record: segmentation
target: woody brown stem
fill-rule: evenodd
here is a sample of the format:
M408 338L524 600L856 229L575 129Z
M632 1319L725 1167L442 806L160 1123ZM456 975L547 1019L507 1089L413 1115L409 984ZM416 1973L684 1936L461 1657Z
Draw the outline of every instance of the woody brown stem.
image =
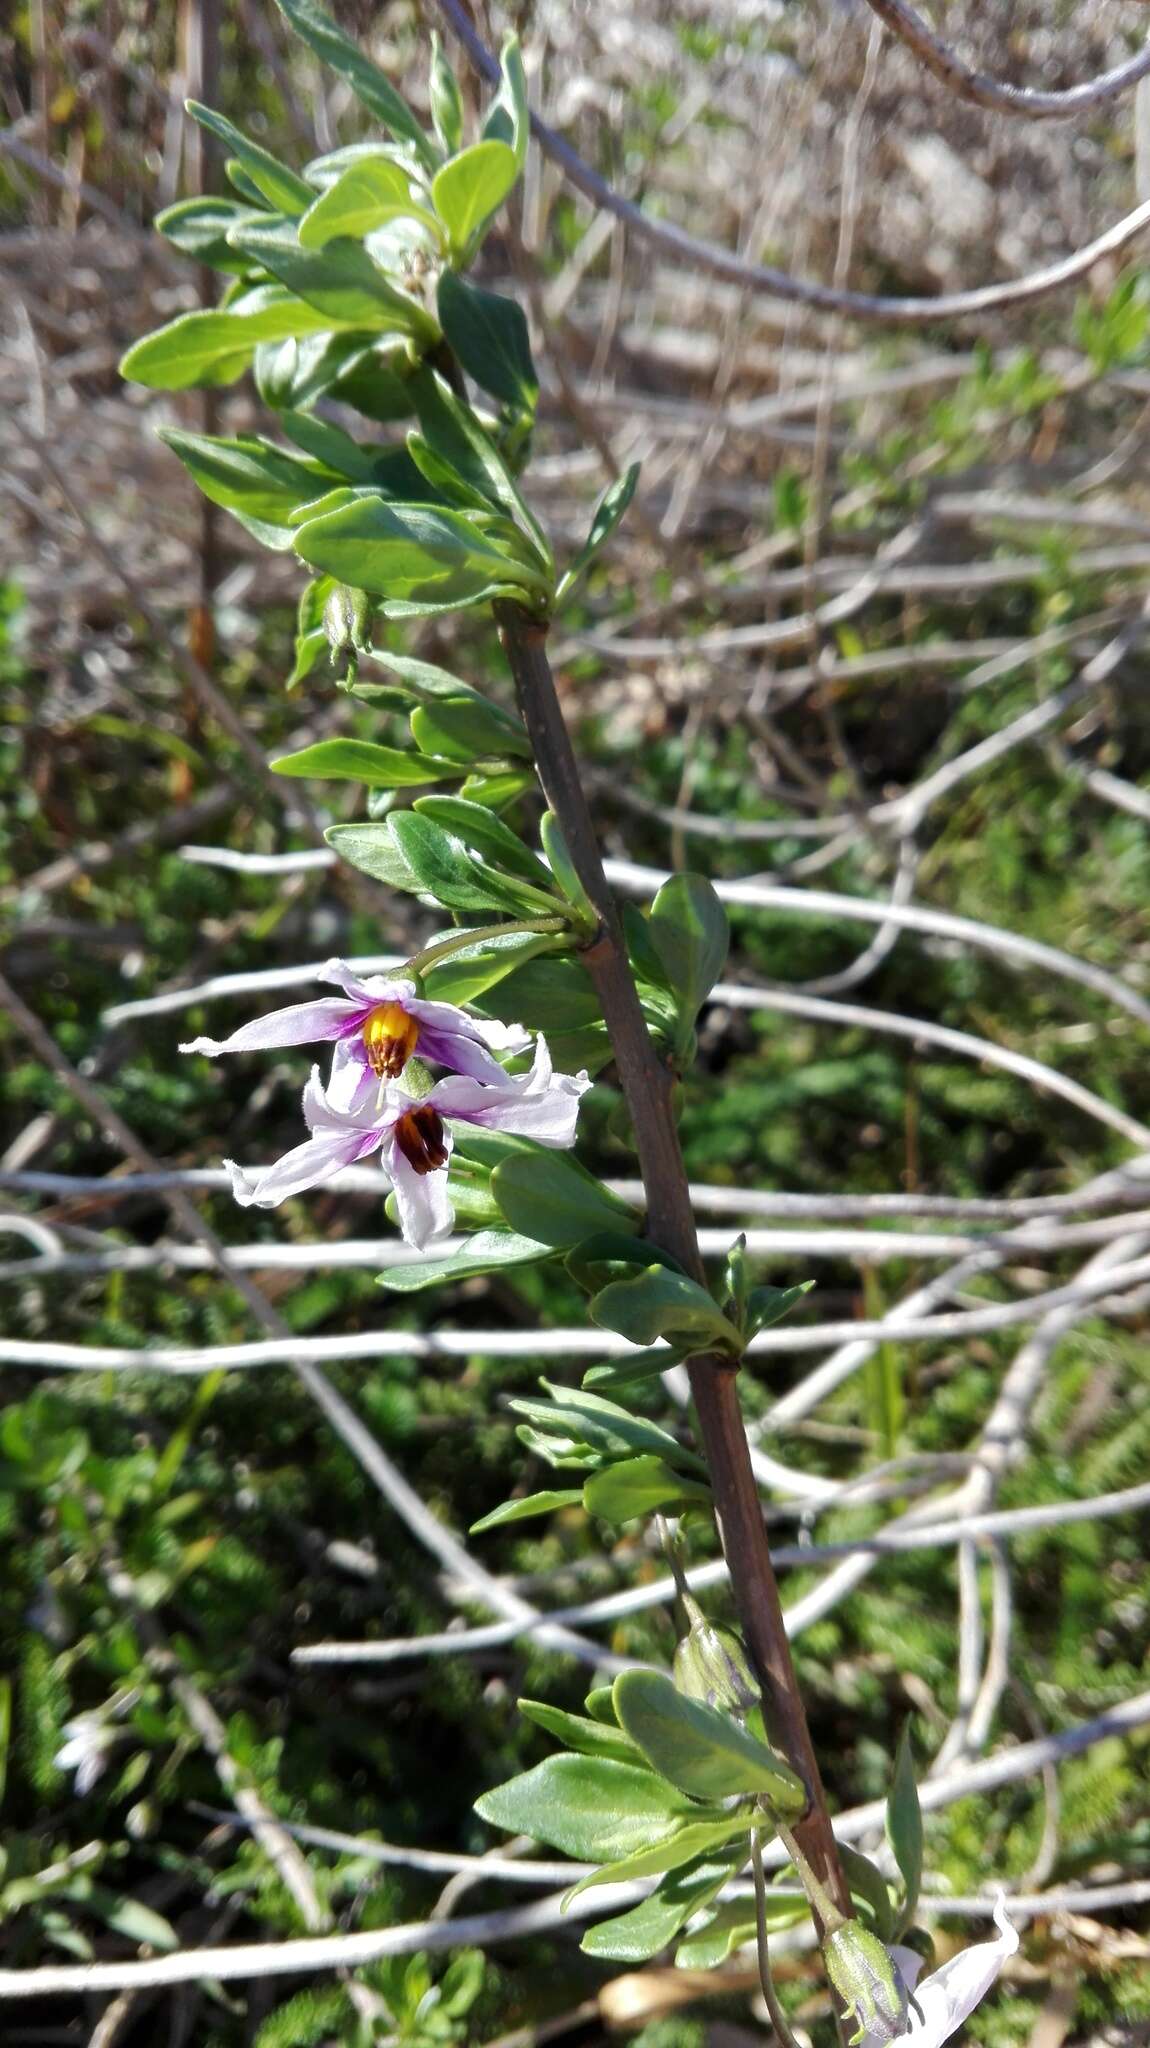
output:
M543 790L562 830L574 867L599 919L598 933L580 953L599 997L631 1119L648 1206L648 1236L694 1279L706 1283L671 1097L675 1078L648 1034L546 650L546 629L519 605L503 599L494 606ZM737 1609L750 1658L762 1691L765 1723L778 1747L808 1788L810 1806L794 1835L826 1892L845 1917L852 1912L787 1639L779 1597L730 1359L721 1353L704 1353L687 1360L691 1388Z

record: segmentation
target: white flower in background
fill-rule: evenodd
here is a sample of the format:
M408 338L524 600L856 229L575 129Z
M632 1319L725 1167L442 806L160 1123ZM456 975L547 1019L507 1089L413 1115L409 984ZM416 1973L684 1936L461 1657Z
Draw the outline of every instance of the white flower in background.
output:
M974 1945L952 1958L918 1986L916 1980L923 1960L912 1950L898 1945L891 1952L910 1999L912 1992L918 2015L912 2009L902 2031L893 2035L881 2026L870 2026L860 2035L861 2048L937 2048L954 2034L990 1990L1008 1958L1019 1948L1019 1935L1006 1916L1004 1895L1000 1890L994 1910L998 1939Z
M75 1773L74 1792L79 1797L86 1797L107 1768L108 1753L117 1739L117 1732L107 1726L104 1715L98 1712L84 1712L64 1723L61 1731L66 1739L53 1757L53 1762L58 1771Z

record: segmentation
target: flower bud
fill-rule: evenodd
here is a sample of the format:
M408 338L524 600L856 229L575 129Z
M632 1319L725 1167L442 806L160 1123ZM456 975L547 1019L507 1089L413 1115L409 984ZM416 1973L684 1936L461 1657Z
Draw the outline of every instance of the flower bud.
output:
M690 1624L687 1635L678 1643L673 1660L673 1681L681 1694L717 1709L742 1714L759 1703L759 1693L740 1639L734 1632L712 1625L689 1594L682 1595Z
M847 2038L855 2044L869 2034L881 2041L893 2041L905 2030L909 2007L908 1994L891 1955L876 1936L852 1920L825 1936L822 1951L827 1973L848 2014L857 2022L857 2031Z
M367 649L370 606L366 592L349 586L336 585L325 602L323 613L323 627L328 641L333 663L342 655L347 656L350 668L354 668L358 651Z

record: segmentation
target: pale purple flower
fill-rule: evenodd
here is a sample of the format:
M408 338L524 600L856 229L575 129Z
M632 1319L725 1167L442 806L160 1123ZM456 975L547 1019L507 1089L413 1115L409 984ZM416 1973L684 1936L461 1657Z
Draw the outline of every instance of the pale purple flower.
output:
M587 1074L554 1074L546 1042L539 1037L531 1071L517 1078L500 1071L498 1086L461 1073L444 1077L420 1098L397 1085L379 1082L369 1067L361 1067L353 1089L344 1073L335 1101L315 1068L304 1092L303 1105L310 1138L253 1176L226 1160L237 1202L269 1208L378 1152L383 1175L394 1190L404 1239L419 1250L451 1229L452 1215L447 1182L453 1141L449 1123L458 1122L530 1138L548 1147L565 1148L574 1142L579 1100L591 1083Z
M394 1081L412 1056L498 1086L507 1076L492 1052L520 1052L530 1043L522 1027L477 1020L453 1004L423 1000L411 979L360 978L344 961L330 960L319 977L340 987L342 995L291 1005L245 1024L223 1041L202 1037L179 1047L182 1052L201 1052L208 1056L333 1041L336 1051L328 1093L342 1107L353 1099L363 1075Z
M896 1946L890 1954L920 2013L911 2013L904 2030L891 2040L890 2034L874 2027L862 2033L861 2048L939 2048L962 2024L991 1988L1006 1961L1019 1947L1019 1935L1006 1916L1004 1894L999 1891L993 1917L999 1932L996 1940L973 1945L951 1959L915 1988L922 1959L911 1949Z

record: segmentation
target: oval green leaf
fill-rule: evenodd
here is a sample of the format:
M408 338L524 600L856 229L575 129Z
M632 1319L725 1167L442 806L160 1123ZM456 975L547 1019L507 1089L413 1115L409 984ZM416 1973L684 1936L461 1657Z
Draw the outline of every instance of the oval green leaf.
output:
M449 161L436 174L431 187L435 209L447 229L454 250L461 255L469 251L471 243L511 191L518 177L519 165L514 149L504 141L492 139L477 143Z
M509 1833L524 1834L555 1847L574 1858L599 1863L632 1854L670 1836L693 1810L691 1803L648 1770L609 1759L559 1754L486 1794L475 1803L480 1818Z
M679 1693L669 1677L657 1672L629 1671L615 1680L614 1697L619 1721L655 1770L680 1791L711 1802L751 1794L765 1796L779 1813L799 1819L809 1803L800 1777L729 1717Z

